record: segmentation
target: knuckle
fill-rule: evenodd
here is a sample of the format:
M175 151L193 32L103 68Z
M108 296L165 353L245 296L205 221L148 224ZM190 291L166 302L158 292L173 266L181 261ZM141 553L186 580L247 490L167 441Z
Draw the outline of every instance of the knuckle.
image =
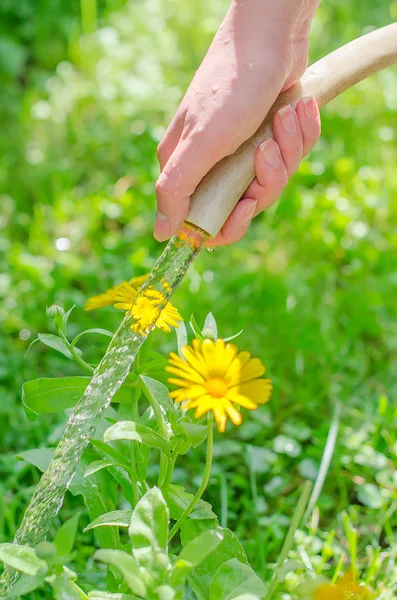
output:
M171 185L169 179L165 174L161 174L159 178L156 183L156 192L157 196L168 196L170 192Z

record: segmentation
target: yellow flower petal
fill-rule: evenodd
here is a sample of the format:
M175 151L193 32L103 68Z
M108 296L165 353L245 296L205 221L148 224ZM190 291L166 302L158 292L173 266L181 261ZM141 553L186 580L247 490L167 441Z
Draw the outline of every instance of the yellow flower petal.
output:
M195 416L199 418L210 410L213 412L218 429L222 432L225 431L228 416L235 426L242 423L242 415L235 405L252 410L269 399L272 387L269 379L260 379L265 370L259 359L252 359L248 352L238 353L238 348L232 344L227 344L221 339L214 341L210 339L205 339L201 341L196 339L191 346L185 346L182 350L184 360L175 353L171 353L169 363L165 370L177 377L171 377L168 382L178 387L169 395L177 402L182 403L182 410L196 409Z
M255 379L241 385L236 386L231 388L231 392L236 391L237 394L242 395L249 398L258 404L263 404L267 402L270 396L273 387L269 379Z

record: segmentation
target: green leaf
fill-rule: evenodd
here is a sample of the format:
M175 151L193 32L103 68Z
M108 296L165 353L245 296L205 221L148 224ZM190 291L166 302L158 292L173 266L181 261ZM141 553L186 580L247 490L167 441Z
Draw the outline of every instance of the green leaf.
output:
M89 524L83 531L85 532L101 526L106 526L129 527L132 515L132 511L117 510L110 512L106 513L100 516Z
M51 582L52 587L54 592L54 600L81 600L81 596L73 585L72 582L66 573L62 573L59 577L56 578L54 582Z
M19 571L31 576L34 576L38 574L40 570L47 571L47 566L46 562L38 558L34 549L27 546L8 543L0 544L0 561L9 566Z
M84 473L84 478L88 477L105 468L112 466L114 466L114 462L102 459L101 460L97 460L90 463Z
M188 421L184 419L180 421L180 423L184 430L188 441L191 445L194 448L198 447L206 438L207 434L207 425L202 425Z
M63 411L74 406L84 393L87 386L91 382L91 377L79 376L73 376L62 378L40 378L35 380L24 382L22 389L22 401L28 416L31 420L35 420L38 415ZM113 401L117 403L129 403L131 399L130 391L126 388L121 388L114 396Z
M68 320L71 314L75 307L75 305L74 305L63 315L62 326L63 330L66 336L67 330L67 326Z
M123 594L119 593L113 593L96 590L88 592L88 599L91 600L137 600L137 598L130 595Z
M232 340L237 338L238 337L242 334L244 330L242 328L239 332L231 336L222 339L226 342L228 342Z
M58 531L55 536L53 542L57 549L59 555L68 555L72 552L76 536L80 513L76 513L76 514L63 524Z
M14 599L18 597L29 593L41 587L45 584L45 573L39 572L36 576L22 575L20 578L12 588L10 592L4 596L4 600Z
M73 356L68 347L65 341L60 337L53 334L43 334L39 333L38 338L42 343L51 348L54 349L70 359L73 359Z
M184 358L181 352L181 348L186 345L188 344L188 336L186 326L184 322L179 323L179 327L175 329L177 340L178 353L181 358Z
M201 562L219 546L223 540L223 535L215 530L209 530L204 532L186 544L176 560L183 560L189 562L194 566L198 566Z
M264 583L248 565L242 563L236 558L232 558L220 567L216 573L215 577L210 587L209 600L232 600L243 594L252 593L260 598L266 595L267 589Z
M185 546L202 532L211 529L215 530L223 536L223 540L217 548L199 565L188 574L187 578L198 600L209 600L210 587L219 568L225 563L231 559L236 558L238 562L248 565L247 557L244 550L235 534L232 531L216 526L216 521L210 520L189 520L182 526L181 533L182 545Z
M168 443L159 433L143 425L129 421L121 421L111 426L104 434L104 441L109 442L119 440L131 440L139 442L152 448L152 447L160 449L165 455L170 456L170 451Z
M140 564L147 563L152 560L153 554L161 551L166 553L168 545L169 511L161 491L155 487L148 491L138 503L133 511L130 522L129 533L132 543L134 556L139 560Z
M14 457L18 460L23 460L31 464L36 467L42 472L46 470L49 464L53 454L54 450L53 448L41 448L37 449L32 449L19 454Z
M107 330L99 328L92 328L94 329L89 329L84 331L80 333L72 340L71 345L73 348L75 345L82 336L90 333L94 333L106 336L111 338L113 337L113 333Z
M162 491L170 511L170 515L172 519L177 520L190 504L193 498L193 495L185 491L184 487L171 484ZM190 515L189 514L189 519L202 520L214 520L218 517L216 515L212 510L211 505L203 500L199 500L199 501Z
M213 553L223 540L223 536L216 530L209 530L204 532L186 544L179 555L176 560L171 579L174 586L180 585L181 582L187 573L204 561L209 555Z
M141 568L134 557L121 550L107 549L101 549L94 554L95 559L114 567L120 571L134 594L145 597L147 592L146 586L142 578Z
M193 314L192 314L190 318L189 324L194 334L197 339L202 340L203 338L200 327L199 327Z
M159 586L154 590L155 596L159 600L174 600L176 597L176 592L173 588L166 584L164 586L164 584Z
M164 411L168 418L171 423L175 423L175 417L180 418L180 411L175 406L172 400L169 395L169 390L165 385L158 381L149 377L141 375L140 378L144 385L147 391L154 400L158 402Z

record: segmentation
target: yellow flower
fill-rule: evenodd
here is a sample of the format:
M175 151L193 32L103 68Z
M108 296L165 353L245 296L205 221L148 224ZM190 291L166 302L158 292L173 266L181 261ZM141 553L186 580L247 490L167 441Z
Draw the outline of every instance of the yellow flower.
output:
M183 320L178 311L172 304L168 302L165 296L159 291L149 288L143 291L135 302L138 292L125 281L117 291L114 298L114 304L115 308L128 311L129 313L136 321L132 327L133 331L144 332L148 330L157 316L159 308L166 303L155 323L156 327L167 333L171 331L170 326L179 327L179 323Z
M159 306L165 306L162 310L156 322L156 327L167 333L171 332L171 326L178 328L179 324L183 320L178 311L170 302L166 303L166 297L160 292L149 288L139 297L136 303L135 302L139 290L148 277L148 274L142 276L133 278L128 282L124 282L114 287L99 295L89 298L84 307L86 311L114 304L115 308L128 311L136 321L132 327L133 330L142 333L146 332L152 324L158 312ZM166 285L170 286L164 282L163 284L166 290Z
M175 353L170 354L170 365L165 370L178 377L167 380L172 384L179 387L169 395L177 402L182 404L183 410L196 409L195 417L199 418L209 411L213 411L219 432L224 432L228 416L234 425L240 425L242 421L241 414L235 405L252 410L265 403L269 400L272 388L271 380L261 378L266 369L258 358L251 358L250 353L244 351L240 353L234 344L226 343L221 339L214 341L208 338L201 341L195 339L191 346L184 346L181 350L184 360Z
M119 284L109 289L105 292L96 296L94 296L88 299L84 307L85 310L87 311L108 306L114 303L115 297L119 289L125 284ZM133 278L127 283L135 289L139 289L146 280L149 274L145 274L145 275Z
M336 584L325 584L317 588L314 595L314 600L372 600L375 598L373 590L364 584L356 584L351 573L348 573L340 579Z

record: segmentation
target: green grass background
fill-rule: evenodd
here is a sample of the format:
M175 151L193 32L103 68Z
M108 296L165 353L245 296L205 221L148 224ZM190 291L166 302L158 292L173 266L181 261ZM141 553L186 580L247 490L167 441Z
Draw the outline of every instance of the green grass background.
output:
M223 337L245 329L237 344L263 359L275 388L270 404L246 419L242 427L217 438L215 469L207 497L242 538L255 568L263 575L276 557L303 479L316 477L335 402L344 405L335 457L319 503L321 529L340 528L338 514L347 508L359 529L364 567L366 545L380 543L387 554L395 543L397 495L396 387L397 103L397 70L391 68L350 90L322 111L323 138L301 167L276 206L257 219L244 240L234 246L201 253L173 298L185 319L193 312L200 323L212 309ZM85 314L82 307L87 296L150 269L163 247L151 238L155 211L156 147L228 6L223 0L70 1L50 0L3 0L0 6L0 318L0 542L11 540L39 475L33 468L14 460L15 453L46 444L61 420L52 415L30 423L21 406L21 384L30 378L80 374L79 368L51 349L36 345L25 359L27 348L38 332L49 331L44 309L54 301L76 307L71 320L71 334L90 327L116 328L121 315L111 309ZM397 18L397 2L328 0L321 5L312 29L311 62L372 28L388 24ZM191 488L191 469L199 477L202 465L199 451L177 471L177 478ZM87 336L83 349L89 361L97 361L106 348L106 338L91 345ZM79 536L76 563L81 566L92 550L90 537ZM155 332L152 345L165 353L176 345L174 337ZM67 499L59 523L74 511L76 500ZM56 250L59 238L68 238L71 247L65 251ZM312 536L301 546L315 556Z

